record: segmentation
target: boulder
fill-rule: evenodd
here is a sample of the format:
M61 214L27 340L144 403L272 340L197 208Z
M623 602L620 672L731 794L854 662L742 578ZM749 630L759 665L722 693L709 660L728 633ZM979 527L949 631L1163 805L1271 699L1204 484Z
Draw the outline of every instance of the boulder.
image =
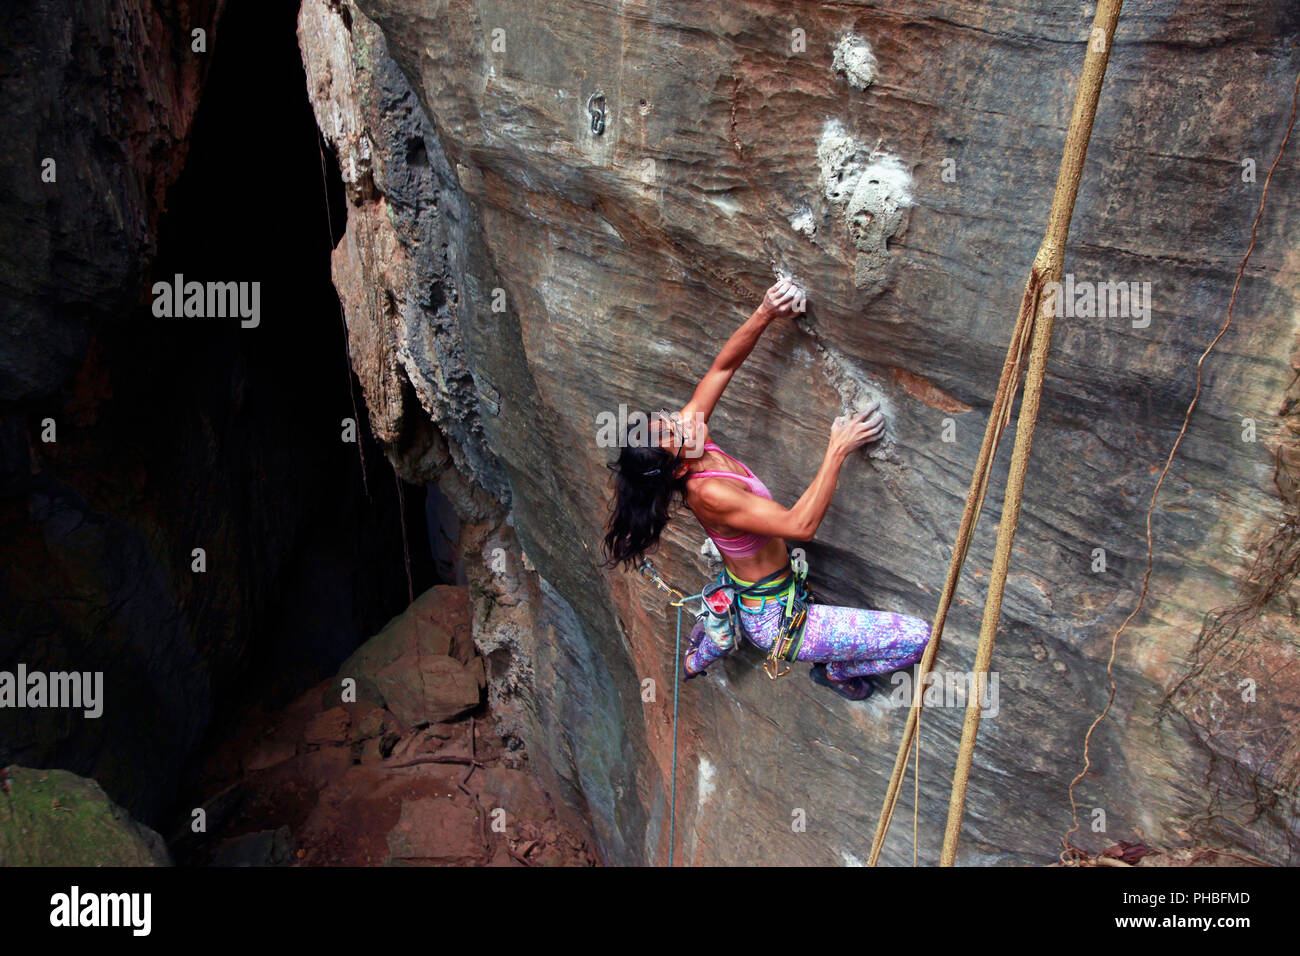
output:
M463 621L467 612L464 587L438 585L428 590L348 659L339 670L338 679L355 678L359 693L380 703L408 727L449 720L479 705L484 681L481 661L476 655L466 664L450 656L457 620Z
M307 724L304 734L304 741L309 744L337 744L347 740L350 723L350 719L347 709L341 706L329 709L317 715Z
M485 852L480 833L477 811L452 799L419 798L403 801L399 821L388 834L387 840L393 860L453 863L475 860Z
M8 810L0 811L0 866L110 867L115 866L168 866L172 864L164 840L155 831L134 821L128 813L110 799L95 781L61 770L41 770L12 765L0 772L0 779L8 790L3 798Z

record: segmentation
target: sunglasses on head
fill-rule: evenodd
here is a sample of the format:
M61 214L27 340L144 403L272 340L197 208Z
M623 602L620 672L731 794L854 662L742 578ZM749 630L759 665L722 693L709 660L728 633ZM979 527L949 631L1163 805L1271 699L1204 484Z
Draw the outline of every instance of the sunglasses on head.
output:
M659 417L669 425L673 430L673 434L678 440L679 447L673 459L673 468L680 461L685 449L685 442L684 435L679 432L677 424L672 417L672 413L665 409L661 409L658 413Z

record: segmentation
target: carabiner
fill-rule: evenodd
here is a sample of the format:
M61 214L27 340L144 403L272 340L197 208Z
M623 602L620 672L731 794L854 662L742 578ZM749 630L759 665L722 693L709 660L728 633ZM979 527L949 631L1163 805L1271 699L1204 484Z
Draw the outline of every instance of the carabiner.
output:
M790 672L790 667L787 666L784 670L780 670L780 664L777 659L769 656L764 662L763 666L765 672L770 680L775 680L786 675Z

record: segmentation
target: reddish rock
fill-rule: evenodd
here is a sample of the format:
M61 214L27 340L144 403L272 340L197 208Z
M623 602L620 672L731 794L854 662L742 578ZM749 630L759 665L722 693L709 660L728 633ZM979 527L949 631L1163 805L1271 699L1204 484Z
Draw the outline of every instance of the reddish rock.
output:
M388 709L406 724L412 726L450 719L476 707L480 701L480 689L474 668L463 665L449 657L416 654L412 652L375 673L376 685L382 688Z
M357 723L351 739L358 741L367 741L373 738L380 737L386 731L388 724L388 713L380 707L371 710Z
M498 808L506 810L506 822L508 827L517 827L518 822L535 816L539 807L546 814L545 799L534 777L527 772L503 767L489 767L475 771L475 782L485 806L490 814Z
M449 655L452 650L452 632L468 628L468 607L464 587L436 586L418 597L406 611L392 619L379 634L370 639L340 667L338 679L353 678L361 695L381 701L386 709L408 727L448 720L478 706L485 681L481 660L473 654L466 664Z
M460 720L442 719L415 730L386 710L362 705L337 705L337 678L312 688L275 714L252 711L246 733L228 743L210 763L205 780L212 836L206 840L187 839L186 857L199 862L240 860L280 862L281 854L259 854L266 834L284 827L292 836L294 866L436 865L521 865L504 852L511 842L527 838L560 850L544 857L547 865L592 865L596 859L587 848L594 842L583 821L574 818L561 826L544 791L528 773L501 767L500 731L490 714ZM429 655L443 670L424 671L434 706L442 690L440 673L453 690L479 702L474 670L449 657ZM463 627L467 603L453 596L465 589L443 588L423 602L424 611ZM509 815L507 833L493 833L477 815L477 805L506 807ZM419 675L414 653L390 664L409 659L410 674L392 676L396 683ZM294 744L301 737L311 748L295 755Z
M399 860L425 860L448 863L470 862L479 858L487 851L480 838L480 824L476 810L454 800L416 799L403 802L398 823L388 834L388 844L393 858Z
M497 848L487 867L526 867L526 864L520 862L513 857L503 844Z
M350 717L347 710L340 706L326 711L314 717L308 724L304 732L305 743L314 744L341 743L347 740L350 723Z
M252 753L244 760L243 767L244 771L249 773L267 769L294 757L297 751L295 743L291 740L273 738L262 741Z

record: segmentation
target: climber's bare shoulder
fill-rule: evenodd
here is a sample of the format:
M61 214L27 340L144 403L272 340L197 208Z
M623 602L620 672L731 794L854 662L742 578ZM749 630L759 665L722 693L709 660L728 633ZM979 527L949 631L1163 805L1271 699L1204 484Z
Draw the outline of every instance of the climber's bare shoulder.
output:
M781 539L792 536L792 516L788 509L768 498L755 494L735 481L722 477L707 477L689 483L686 504L703 524L722 536L731 537L746 533L753 533Z
M733 536L744 532L729 525L728 518L743 512L749 503L748 499L762 499L736 481L721 477L707 476L688 482L684 496L685 503L702 523L725 536Z

